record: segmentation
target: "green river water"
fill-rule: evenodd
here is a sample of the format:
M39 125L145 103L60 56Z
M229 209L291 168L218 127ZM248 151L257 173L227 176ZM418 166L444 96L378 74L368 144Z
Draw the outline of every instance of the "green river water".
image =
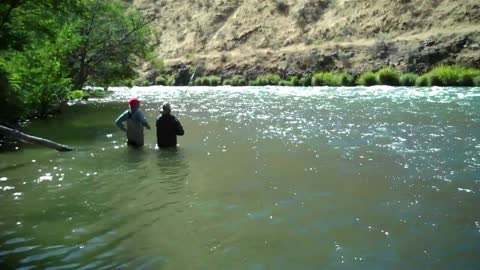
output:
M49 149L21 144L15 150L0 152L0 269L247 269L479 269L480 263L480 88L398 88L384 87L362 88L178 88L151 87L127 89L117 88L111 97L71 107L63 114L51 119L32 121L26 132L77 147L76 152L62 153ZM127 99L133 95L142 99L142 109L152 126L161 103L168 100L185 129L185 137L180 137L178 150L158 150L155 146L155 131L146 131L146 145L141 149L127 148L123 134L114 124L115 118L127 108Z

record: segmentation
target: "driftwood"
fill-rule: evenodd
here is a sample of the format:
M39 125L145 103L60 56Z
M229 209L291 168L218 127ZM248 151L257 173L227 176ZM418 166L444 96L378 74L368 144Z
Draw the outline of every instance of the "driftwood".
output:
M75 150L74 149L68 146L64 145L45 139L29 135L14 129L12 129L2 125L0 125L0 134L3 134L7 136L27 143L36 144L55 149L62 152L71 151Z

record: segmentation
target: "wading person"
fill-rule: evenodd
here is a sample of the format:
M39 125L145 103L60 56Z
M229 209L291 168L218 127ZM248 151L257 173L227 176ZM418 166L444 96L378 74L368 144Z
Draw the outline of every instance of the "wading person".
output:
M140 106L140 102L137 98L133 98L129 100L130 111L129 109L123 113L116 119L115 123L121 130L126 131L128 145L137 146L144 146L144 127L150 130L150 126L144 117L144 114L139 110ZM124 124L125 120L127 123L127 127L125 128Z
M157 138L157 144L159 148L172 147L177 147L177 136L181 136L185 134L182 126L178 119L177 120L175 116L171 115L171 107L169 103L163 103L162 108L161 115L157 118L156 122Z

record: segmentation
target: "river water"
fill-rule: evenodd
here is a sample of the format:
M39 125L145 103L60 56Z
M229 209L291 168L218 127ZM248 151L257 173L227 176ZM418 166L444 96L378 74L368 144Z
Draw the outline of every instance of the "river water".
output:
M118 87L112 97L70 107L66 113L52 119L33 121L26 131L77 147L76 152L60 153L53 150L19 144L16 150L0 153L0 269L9 269L310 269L479 269L480 258L480 88L396 88L384 87L362 88L178 88L150 87L127 90ZM152 125L162 102L169 101L186 131L177 150L158 150L155 146L155 131L146 131L146 145L142 150L126 147L124 135L113 123L116 117L127 108L127 98L137 95L142 101L142 109Z

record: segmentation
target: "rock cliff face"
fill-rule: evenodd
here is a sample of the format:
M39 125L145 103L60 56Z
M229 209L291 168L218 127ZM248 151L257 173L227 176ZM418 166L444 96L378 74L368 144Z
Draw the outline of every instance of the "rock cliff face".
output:
M423 72L438 64L458 64L480 67L480 1L476 0L262 0L134 0L135 5L145 12L156 15L154 26L159 32L157 52L166 64L175 69L185 66L196 66L207 74L213 73L223 75L241 74L252 77L259 73L272 72L286 75L303 72L326 70L346 70L353 73L377 69L383 66L392 66L402 71Z

